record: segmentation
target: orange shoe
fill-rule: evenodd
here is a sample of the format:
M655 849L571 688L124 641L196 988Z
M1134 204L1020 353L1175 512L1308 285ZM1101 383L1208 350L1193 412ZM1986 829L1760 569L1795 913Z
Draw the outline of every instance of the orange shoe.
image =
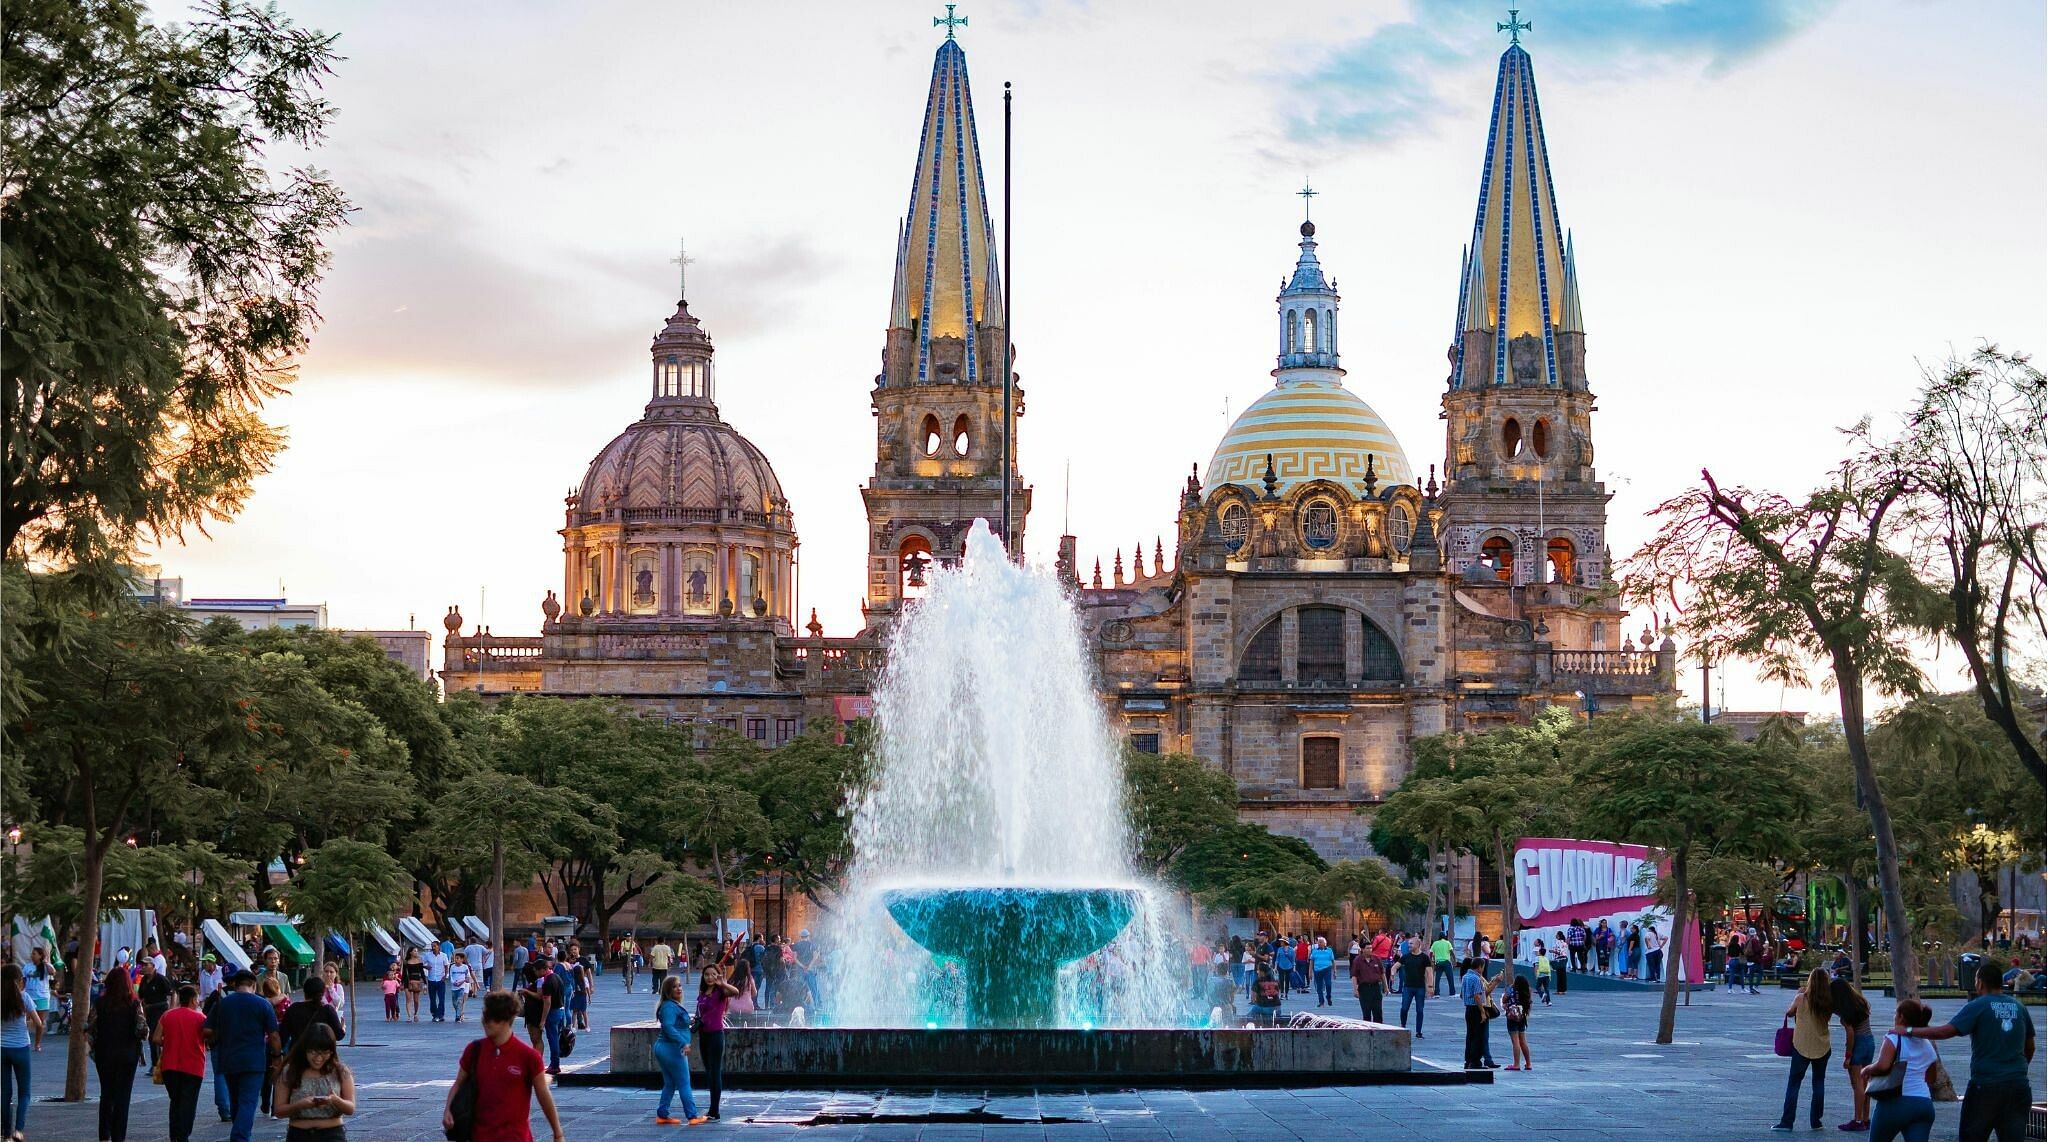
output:
M657 1115L654 1120L657 1125L683 1125L683 1120L678 1118L661 1116Z
M689 1119L687 1124L691 1126L701 1125L707 1122L708 1118L702 1115Z

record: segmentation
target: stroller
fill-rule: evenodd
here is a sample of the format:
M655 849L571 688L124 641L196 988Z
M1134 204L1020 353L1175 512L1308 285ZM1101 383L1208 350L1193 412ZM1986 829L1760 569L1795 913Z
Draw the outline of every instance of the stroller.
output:
M48 1015L44 1032L47 1035L67 1035L71 1027L73 1003L71 995L67 991L56 997L54 1005Z

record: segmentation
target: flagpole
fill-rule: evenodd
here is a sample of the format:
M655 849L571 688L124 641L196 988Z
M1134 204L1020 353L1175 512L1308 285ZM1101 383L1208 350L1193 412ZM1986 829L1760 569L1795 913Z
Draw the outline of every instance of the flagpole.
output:
M1014 434L1011 289L1014 266L1011 256L1012 89L1009 81L1004 84L1003 181L1003 377L1002 490L1001 496L1002 538L1011 560L1022 556L1012 530L1012 493L1015 459L1013 439Z

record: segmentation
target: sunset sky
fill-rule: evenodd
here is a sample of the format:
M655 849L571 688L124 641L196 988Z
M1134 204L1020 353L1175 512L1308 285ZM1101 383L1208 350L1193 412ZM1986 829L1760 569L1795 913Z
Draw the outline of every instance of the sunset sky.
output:
M450 603L502 634L537 633L543 592L561 589L562 496L647 399L648 343L674 305L676 240L689 239L691 305L717 344L721 411L774 462L802 536L800 603L838 636L858 629L864 527L858 490L873 468L872 388L887 319L895 228L909 185L941 5L929 3L284 2L294 21L341 34L334 131L318 156L358 207L335 247L319 329L293 394L271 406L292 442L241 518L154 557L192 593L326 601L335 626L434 628ZM1619 558L1649 533L1642 512L1710 467L1723 481L1805 490L1840 456L1839 426L1902 409L1926 365L1987 340L2030 352L2048 347L2042 4L2011 2L1526 0L1560 214L1574 232L1613 548ZM1014 335L1029 406L1019 431L1023 473L1037 491L1027 554L1048 562L1067 516L1084 564L1173 531L1179 485L1241 410L1271 384L1274 291L1293 263L1303 178L1313 181L1320 254L1343 294L1347 382L1391 424L1419 473L1444 452L1439 414L1462 243L1470 232L1504 7L1467 2L1094 3L966 1L960 8L988 175L999 179L1002 82L1016 84ZM1833 709L1832 695L1804 696L1729 676L1731 706Z

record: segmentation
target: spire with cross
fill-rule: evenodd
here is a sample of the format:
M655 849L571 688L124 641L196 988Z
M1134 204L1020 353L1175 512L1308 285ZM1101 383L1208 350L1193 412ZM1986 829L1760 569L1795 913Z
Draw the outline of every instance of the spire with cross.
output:
M678 254L676 258L670 260L670 264L677 265L679 273L679 301L687 301L687 296L686 284L687 280L687 265L695 261L687 256L685 240L679 238Z
M1313 190L1305 178L1303 188L1295 193L1304 199L1304 221L1309 221L1309 212L1312 198L1320 193Z
M1532 29L1533 23L1518 21L1519 9L1510 9L1510 21L1503 23L1497 23L1496 30L1509 32L1511 36L1511 46L1519 44L1519 35L1520 31Z
M955 4L948 2L945 6L947 10L945 17L933 17L933 26L944 26L946 30L946 38L950 40L955 38L955 26L966 26L969 22L968 17L959 17L954 14Z

